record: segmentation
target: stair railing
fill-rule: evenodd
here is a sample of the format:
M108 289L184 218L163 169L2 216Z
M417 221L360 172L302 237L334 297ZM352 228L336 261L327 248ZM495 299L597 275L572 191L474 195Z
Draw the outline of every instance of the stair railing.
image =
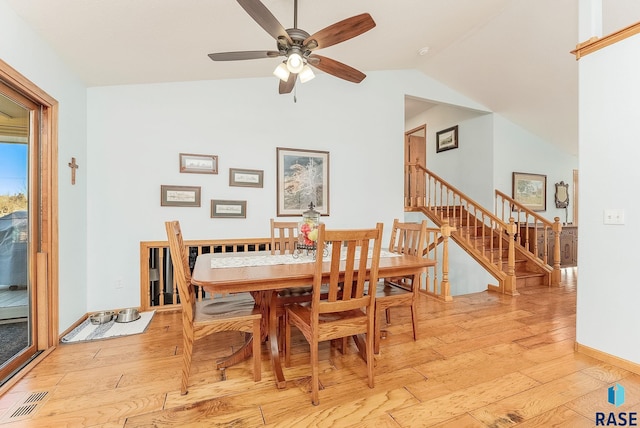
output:
M456 230L451 235L468 253L482 264L499 282L501 291L508 294L516 295L515 258L514 239L517 228L512 218L506 222L496 216L459 190L434 173L416 163L406 163L405 205L410 208L422 211L438 226L442 226L446 219ZM506 249L508 255L506 267L503 261L503 254ZM425 193L418 188L421 182L425 183Z
M170 258L168 241L140 241L140 301L142 310L178 310L180 306L176 280L173 275L173 267ZM452 301L448 277L448 241L452 228L447 225L439 228L428 228L426 248L422 256L436 260L436 264L428 268L421 292L443 301ZM197 256L204 253L243 253L259 251L270 251L271 238L240 238L236 239L186 240L184 242L189 258L190 267L193 268ZM211 297L202 289L196 286L196 299L200 301Z
M516 229L516 244L518 244L540 263L552 266L551 279L551 285L559 285L561 280L560 261L560 235L562 228L559 217L555 217L553 222L546 219L499 190L495 190L495 214L504 220L508 216L515 219ZM554 239L553 254L548 254L550 238ZM538 235L542 239L537 239Z
M141 241L140 246L140 292L141 310L160 309L178 310L180 308L177 283L173 275L173 267L170 258L168 241ZM185 245L189 259L190 268L193 268L197 256L204 253L241 253L270 250L270 238L242 238L244 239L195 240L185 240ZM209 298L203 289L196 287L196 299L200 301Z

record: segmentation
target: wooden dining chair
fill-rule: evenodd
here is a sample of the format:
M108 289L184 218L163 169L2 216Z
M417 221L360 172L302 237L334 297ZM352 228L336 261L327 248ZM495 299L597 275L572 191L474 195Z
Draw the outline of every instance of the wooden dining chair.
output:
M250 294L246 293L240 293L209 300L196 301L195 290L191 282L191 272L179 222L175 221L165 222L174 274L178 287L179 298L182 310L183 342L183 358L181 388L181 395L187 394L194 342L201 338L217 332L230 331L252 332L253 376L255 381L259 381L261 377L261 336L260 332L261 314Z
M270 227L271 235L270 246L271 254L293 254L298 237L298 223L294 221L276 221L273 217L270 221Z
M364 353L367 362L368 382L369 387L374 388L374 340L375 294L367 292L366 282L377 283L383 224L378 222L375 229L347 230L325 230L325 225L321 224L318 229L318 253L315 264L312 300L310 304L293 304L286 307L285 346L285 365L290 366L291 342L291 325L297 327L310 345L312 377L312 404L319 405L319 342L357 335L364 333L366 346ZM328 279L323 277L323 259L320 249L327 248L330 243L330 274ZM328 294L324 293L323 281L328 289ZM368 280L366 274L368 264L370 267ZM371 249L371 259L367 258Z
M417 301L422 277L415 278L411 277L400 277L398 278L385 278L377 283L376 292L375 354L379 353L381 332L381 317L384 312L388 324L392 323L390 309L394 307L410 307L414 341L418 338L417 317ZM427 221L423 219L422 223L404 223L394 218L389 247L389 251L395 253L422 257L426 245L427 229Z
M292 256L295 250L295 245L298 239L298 223L294 221L277 221L272 218L270 222L271 239L270 246L271 254L288 254ZM284 352L284 337L283 339L285 310L286 306L293 303L310 302L312 288L310 283L308 287L286 288L278 291L276 298L276 316L278 320L279 347Z

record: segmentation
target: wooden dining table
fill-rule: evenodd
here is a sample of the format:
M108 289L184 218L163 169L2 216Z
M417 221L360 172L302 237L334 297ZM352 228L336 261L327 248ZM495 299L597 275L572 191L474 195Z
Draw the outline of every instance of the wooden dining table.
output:
M225 293L251 292L256 299L256 303L260 306L263 316L267 320L261 340L268 339L271 364L278 388L285 388L286 380L283 372L278 342L278 324L276 314L277 291L285 289L309 286L313 283L315 268L315 259L297 260L291 259L292 263L287 263L285 259L279 258L275 264L255 265L255 257L269 257L270 252L248 252L246 253L206 253L198 256L192 273L192 285L203 287L206 292L218 294ZM436 264L435 260L414 256L393 254L393 256L380 257L378 278L383 278L419 275L426 272L427 268ZM243 347L237 351L218 367L227 367L237 363L250 355L252 337ZM212 258L234 257L235 265L230 267L212 267ZM323 262L323 272L328 280L330 269L330 261ZM215 259L213 265L217 265Z

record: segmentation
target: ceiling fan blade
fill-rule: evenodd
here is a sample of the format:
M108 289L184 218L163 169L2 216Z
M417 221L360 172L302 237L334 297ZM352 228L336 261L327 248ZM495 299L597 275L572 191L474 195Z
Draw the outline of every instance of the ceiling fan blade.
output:
M276 40L280 37L284 37L289 43L293 43L289 35L280 23L266 7L265 5L258 0L237 0L241 7L266 31Z
M235 52L231 52L213 53L207 55L214 61L227 61L244 60L257 59L268 58L272 58L280 56L280 53L277 51L239 51Z
M310 41L314 40L318 46L310 45L309 49L325 48L347 40L357 36L377 26L369 13L364 13L341 21L327 27L313 34L306 39L303 44L306 46Z
M337 77L354 83L359 83L367 76L358 70L340 62L320 55L312 54L309 58L309 64L319 69L320 70Z
M297 74L295 73L290 73L289 77L287 81L287 82L280 80L279 87L279 94L285 94L289 93L293 90L297 78Z

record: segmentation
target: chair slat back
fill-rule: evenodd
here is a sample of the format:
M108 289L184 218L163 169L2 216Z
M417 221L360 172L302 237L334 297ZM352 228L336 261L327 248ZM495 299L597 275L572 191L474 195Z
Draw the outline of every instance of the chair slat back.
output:
M276 221L271 218L271 254L289 254L294 252L295 246L297 239L298 223L293 221Z
M422 256L426 245L427 229L427 223L425 219L420 223L409 223L401 222L397 219L394 220L389 247L389 252L418 256Z
M183 317L190 321L194 320L196 298L195 297L195 290L191 282L191 274L188 257L184 243L180 225L178 221L169 221L165 223L168 238L170 254L174 271L174 276L177 282L179 295L183 313Z
M315 268L313 291L312 311L316 314L343 311L366 307L373 312L375 301L375 291L369 294L365 285L367 281L372 284L377 283L383 224L378 222L375 229L325 230L325 224L320 224L318 230L318 252ZM331 267L328 288L328 294L326 299L321 299L321 295L325 293L327 289L321 290L323 283L323 266L322 249L330 244ZM368 258L371 249L370 259ZM369 275L367 280L367 270Z

